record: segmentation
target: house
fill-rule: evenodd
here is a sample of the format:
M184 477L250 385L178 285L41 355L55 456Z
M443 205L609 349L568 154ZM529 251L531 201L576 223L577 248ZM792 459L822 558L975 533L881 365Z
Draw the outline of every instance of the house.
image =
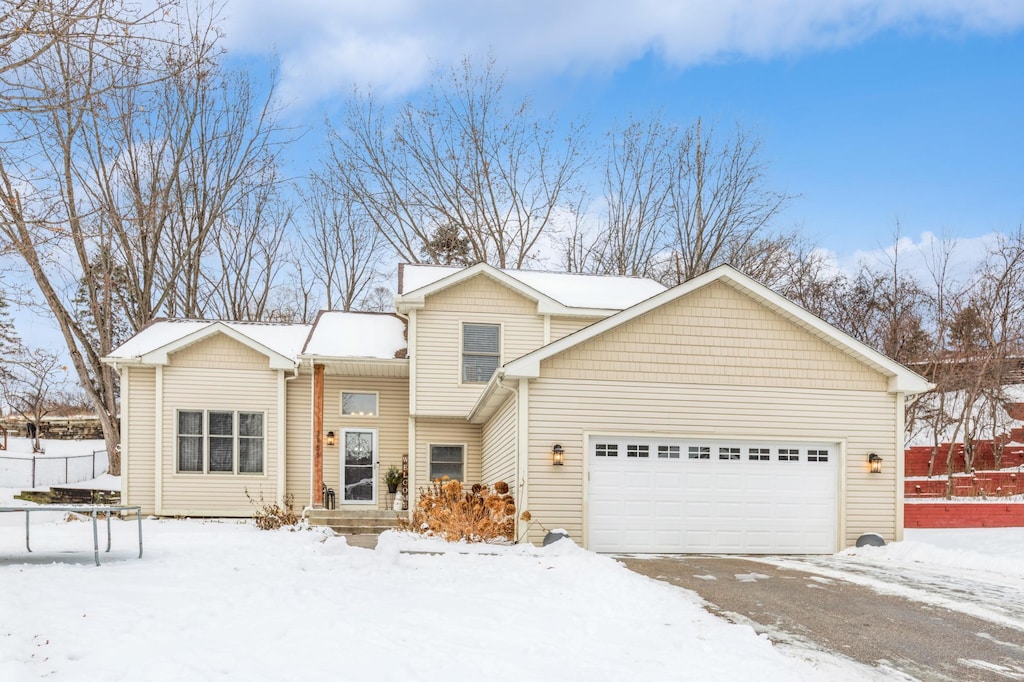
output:
M925 379L848 336L729 266L723 266L671 289L644 279L504 270L480 264L467 268L409 265L400 268L395 314L322 312L312 325L160 320L148 326L105 359L121 372L123 488L126 502L158 515L248 516L253 510L245 495L275 499L291 494L298 505L321 507L325 487L336 491L339 510L389 509L393 499L381 491L384 470L403 466L411 491L442 475L471 482L504 480L534 520L517 531L535 542L550 528L562 528L590 550L614 552L832 553L870 531L892 540L902 536L904 400L930 388Z

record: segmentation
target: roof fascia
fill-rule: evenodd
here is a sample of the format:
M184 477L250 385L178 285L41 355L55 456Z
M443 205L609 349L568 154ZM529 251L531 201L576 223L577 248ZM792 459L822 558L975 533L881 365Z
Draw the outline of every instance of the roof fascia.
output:
M580 309L569 308L497 268L486 263L478 263L405 294L395 296L396 311L403 314L411 309L423 309L427 297L481 274L489 277L522 295L536 302L538 307L538 314L572 314L581 315Z
M831 341L838 347L889 377L888 390L894 393L916 394L929 390L934 386L922 377L848 335L728 265L723 265L665 291L620 312L515 360L505 365L505 377L536 378L540 376L540 363L545 360L668 303L717 281L729 282L777 311L793 317Z
M217 333L221 333L246 346L268 357L270 369L294 369L297 363L295 360L286 357L242 333L237 331L220 321L216 321L202 328L168 343L138 357L140 363L148 365L168 365L170 354L211 336Z

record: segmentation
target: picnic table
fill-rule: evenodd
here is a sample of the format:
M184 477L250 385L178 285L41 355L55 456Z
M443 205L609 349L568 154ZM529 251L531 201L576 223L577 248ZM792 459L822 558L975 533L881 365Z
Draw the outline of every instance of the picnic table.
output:
M94 557L96 566L100 566L97 518L100 513L106 513L107 539L106 553L111 550L111 530L110 521L112 512L135 512L138 524L138 531L139 559L143 554L141 506L112 505L100 504L92 505L84 504L62 505L48 505L33 506L0 506L0 513L11 513L20 512L25 513L25 540L27 552L32 552L30 545L30 515L34 512L43 512L54 511L71 512L91 516L94 545Z

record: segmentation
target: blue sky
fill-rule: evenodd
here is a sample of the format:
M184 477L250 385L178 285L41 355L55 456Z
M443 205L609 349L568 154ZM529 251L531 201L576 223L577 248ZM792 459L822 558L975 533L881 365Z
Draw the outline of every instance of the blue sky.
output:
M434 67L450 65L465 54L494 54L513 94L530 96L538 111L555 113L561 121L586 117L595 133L630 115L662 109L668 118L687 124L700 115L724 130L736 123L757 133L763 142L773 187L799 196L781 219L783 226L797 225L842 262L892 243L897 219L903 236L918 244L931 233L965 240L1016 228L1024 217L1024 3L995 0L787 0L695 2L504 2L380 0L376 3L317 0L229 0L225 10L228 48L237 59L279 59L288 122L313 126L303 144L312 150L319 142L318 121L337 108L351 84L369 85L393 102L416 96Z

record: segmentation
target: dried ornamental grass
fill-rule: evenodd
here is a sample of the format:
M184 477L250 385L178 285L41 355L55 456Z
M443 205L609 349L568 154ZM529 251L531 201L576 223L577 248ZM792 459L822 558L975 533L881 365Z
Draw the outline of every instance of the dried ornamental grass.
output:
M293 498L290 494L285 496L282 505L275 502L265 502L261 492L259 500L255 500L251 497L246 488L245 493L250 502L258 507L252 516L258 529L265 530L275 530L286 526L293 527L298 525L300 520L293 507Z
M512 542L514 537L516 507L507 484L501 481L494 484L494 490L483 484L474 484L467 492L460 481L437 478L430 486L421 489L411 521L401 521L399 525L403 529L445 539L453 542L463 540L470 542L503 543Z

